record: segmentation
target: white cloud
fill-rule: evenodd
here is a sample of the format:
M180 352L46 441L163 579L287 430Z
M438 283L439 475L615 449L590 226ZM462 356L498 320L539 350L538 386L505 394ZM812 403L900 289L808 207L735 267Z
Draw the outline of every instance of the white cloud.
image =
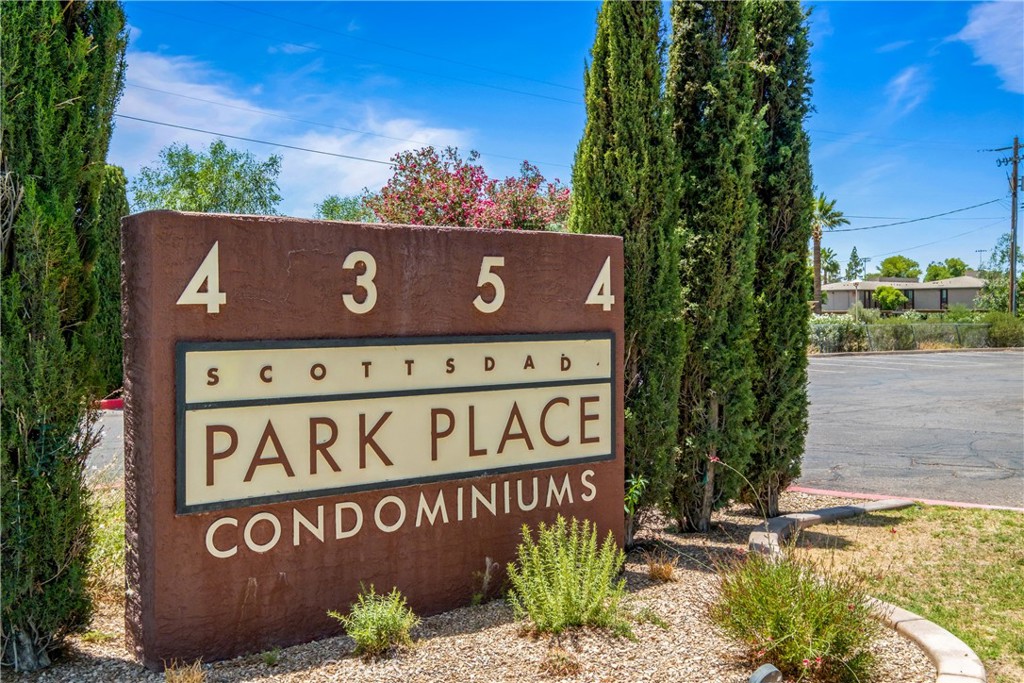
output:
M993 66L1003 83L1003 88L1011 92L1024 94L1024 25L1024 3L1017 1L1004 2L988 2L976 5L970 9L966 26L952 38L968 43L974 52L977 64Z
M889 81L886 87L887 105L887 110L898 117L908 114L923 102L930 88L930 84L927 80L922 69L916 66L911 66L906 68Z
M883 45L875 49L875 53L886 53L899 50L912 44L914 42L910 40L902 40L898 41L894 41Z
M267 48L268 53L273 54L279 53L289 55L304 54L319 49L319 45L313 44L306 44L282 43L282 44L271 46Z
M321 94L308 91L299 113L295 100L278 109L261 104L262 86L231 86L232 78L193 58L129 50L125 91L118 107L118 114L228 135L365 158L386 161L397 152L425 145L470 147L472 141L470 131L429 125L412 117L393 117L379 113L389 108L385 101L374 107L333 92ZM389 166L225 138L230 147L249 151L262 160L275 153L283 158L279 184L283 200L278 210L287 215L312 216L315 204L330 194L358 194L365 186L375 190L383 185L391 173ZM130 180L143 166L156 164L160 150L173 143L185 143L195 148L205 148L215 139L215 135L117 117L108 160L123 167ZM322 122L375 134L367 135L287 120L283 116Z

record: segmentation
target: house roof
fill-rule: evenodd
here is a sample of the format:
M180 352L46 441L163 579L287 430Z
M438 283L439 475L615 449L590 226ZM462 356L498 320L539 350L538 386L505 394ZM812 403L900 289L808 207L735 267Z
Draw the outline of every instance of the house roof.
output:
M822 286L822 291L872 291L882 286L887 286L902 290L960 289L980 289L986 284L986 280L971 276L960 276L962 277L949 278L927 282L884 281L880 280L847 281L827 284Z

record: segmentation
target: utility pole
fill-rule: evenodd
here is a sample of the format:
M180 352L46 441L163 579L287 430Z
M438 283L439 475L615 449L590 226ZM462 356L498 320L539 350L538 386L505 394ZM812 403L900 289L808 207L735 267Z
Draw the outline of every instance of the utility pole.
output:
M987 252L987 249L976 249L975 252L979 254L979 263L978 272L980 273L983 268L984 263L983 260L983 254Z
M1012 198L1011 213L1010 262L1009 304L1010 313L1016 316L1018 311L1017 298L1017 279L1016 274L1017 252L1017 223L1018 201L1018 189L1020 184L1019 171L1020 148L1019 136L1015 136L1013 146L1011 192Z
M1011 314L1016 315L1018 311L1017 272L1017 233L1018 193L1021 182L1019 173L1020 151L1019 136L1015 136L1012 147L1006 147L984 151L1005 151L1012 150L1012 157L998 159L996 163L1000 166L1009 164L1012 168L1009 180L1011 195L1011 224L1009 254L1009 297L1008 307Z

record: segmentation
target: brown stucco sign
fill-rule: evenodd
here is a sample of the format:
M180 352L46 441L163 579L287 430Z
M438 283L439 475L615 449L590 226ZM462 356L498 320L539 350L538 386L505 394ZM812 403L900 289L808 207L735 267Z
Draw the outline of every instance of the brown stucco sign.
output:
M152 669L169 660L216 659L335 634L339 626L325 611L348 608L362 584L401 589L418 612L427 614L467 604L488 561L511 561L522 525L571 515L596 521L601 534L622 535L622 245L616 237L333 223L288 219L152 212L126 218L123 228L126 420L128 638L138 658Z

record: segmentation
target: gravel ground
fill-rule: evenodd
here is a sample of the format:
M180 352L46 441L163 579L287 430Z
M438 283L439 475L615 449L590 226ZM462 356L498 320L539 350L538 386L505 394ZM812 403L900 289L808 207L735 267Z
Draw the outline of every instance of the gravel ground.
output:
M677 581L662 584L649 578L641 550L630 554L625 572L629 593L627 607L636 614L654 612L668 628L646 621L634 624L636 643L601 632L584 630L554 639L525 636L503 601L465 608L424 619L414 632L415 645L391 659L368 663L354 656L351 638L338 637L280 650L273 665L271 655L253 655L205 666L208 682L399 682L403 683L528 681L553 678L540 668L549 649L557 646L575 655L582 668L576 675L557 677L560 681L746 683L754 667L743 658L743 650L708 621L705 605L716 596L718 581L709 563L744 550L749 532L762 521L747 508L739 507L715 515L715 529L707 536L675 535L662 531L643 532L643 545L678 556ZM103 642L81 637L71 638L65 658L40 674L17 676L4 671L4 679L23 681L101 681L152 682L165 680L163 674L149 673L133 662L123 645L123 610L110 604L95 617L92 630L116 636ZM886 628L873 647L879 663L877 682L934 683L937 672L919 648ZM848 504L850 500L786 493L780 503L784 513Z

